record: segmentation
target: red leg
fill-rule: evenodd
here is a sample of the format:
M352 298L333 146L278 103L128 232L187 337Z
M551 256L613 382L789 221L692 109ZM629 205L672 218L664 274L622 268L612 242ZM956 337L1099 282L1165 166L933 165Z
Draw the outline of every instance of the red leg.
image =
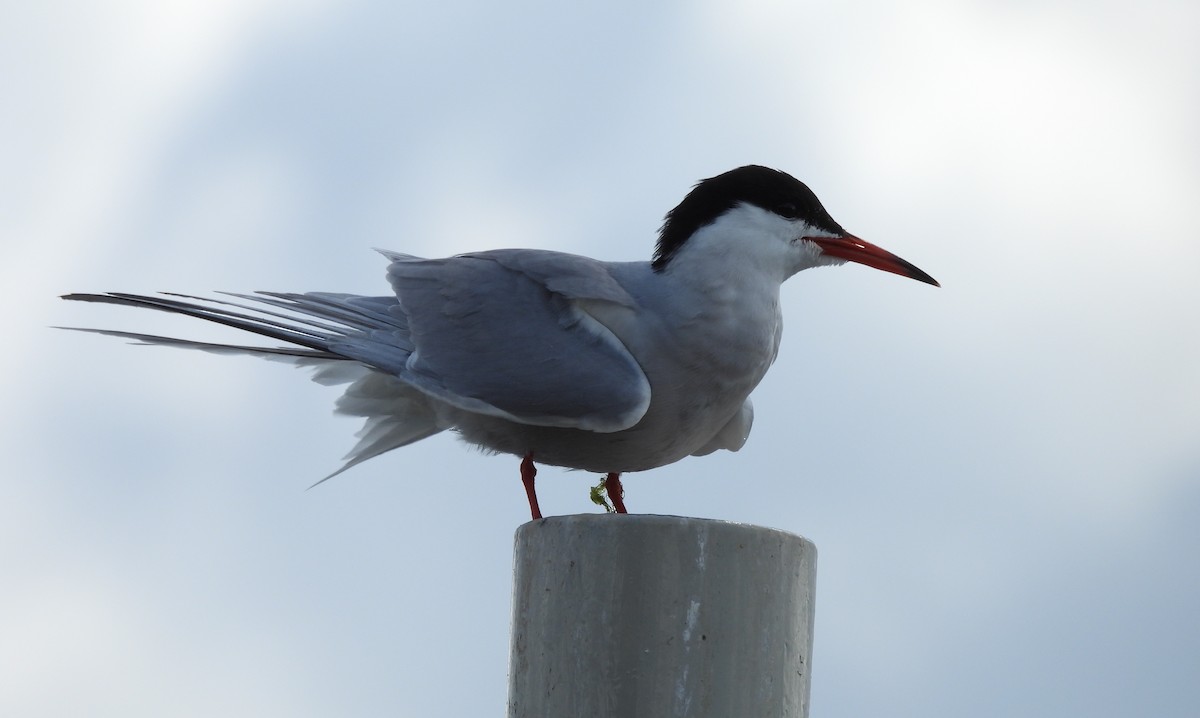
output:
M623 502L623 487L620 481L620 473L608 473L605 482L605 489L617 513L623 514L628 513Z
M537 471L533 461L533 452L529 452L523 459L521 463L521 477L531 509L532 519L541 519L542 515L538 503L534 483Z

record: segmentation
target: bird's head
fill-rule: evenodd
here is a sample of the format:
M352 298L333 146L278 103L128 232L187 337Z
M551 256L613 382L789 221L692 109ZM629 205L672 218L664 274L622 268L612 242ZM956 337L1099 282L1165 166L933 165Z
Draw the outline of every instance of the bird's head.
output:
M689 255L711 262L731 260L757 262L765 269L778 269L783 280L802 269L853 262L939 286L937 281L914 265L845 231L829 214L808 187L785 172L750 164L699 182L677 207L668 212L661 230L652 265L656 272L662 272Z

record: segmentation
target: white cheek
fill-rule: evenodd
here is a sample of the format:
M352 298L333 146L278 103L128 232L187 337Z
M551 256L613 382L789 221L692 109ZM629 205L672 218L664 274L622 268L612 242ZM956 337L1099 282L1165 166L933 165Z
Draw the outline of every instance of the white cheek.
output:
M845 263L845 260L827 255L813 242L802 238L795 242L797 250L796 265L796 272L809 268L827 266L838 266Z

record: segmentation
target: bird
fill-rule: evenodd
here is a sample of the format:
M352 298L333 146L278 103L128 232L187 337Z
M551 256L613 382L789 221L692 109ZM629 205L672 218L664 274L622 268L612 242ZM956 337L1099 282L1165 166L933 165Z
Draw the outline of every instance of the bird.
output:
M913 264L842 229L807 185L783 171L749 164L700 181L664 216L651 261L611 262L551 250L493 249L431 260L383 249L391 292L380 297L324 292L219 293L220 299L177 294L70 293L62 299L139 307L194 317L266 337L281 345L221 344L109 329L63 327L151 344L268 358L315 370L313 380L324 385L347 385L334 410L366 419L343 466L318 484L364 461L447 430L487 452L520 456L520 474L533 520L542 518L535 487L537 463L602 474L594 493L604 490L617 513L627 513L621 476L721 450L739 451L748 439L754 416L750 395L778 357L782 328L780 286L801 270L852 262L940 287L937 281Z

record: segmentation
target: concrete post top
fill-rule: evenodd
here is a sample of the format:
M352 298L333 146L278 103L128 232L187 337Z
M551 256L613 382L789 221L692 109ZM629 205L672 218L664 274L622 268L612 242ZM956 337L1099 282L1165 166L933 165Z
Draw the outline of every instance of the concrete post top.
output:
M590 513L554 516L528 521L517 528L518 540L524 534L541 530L572 531L598 531L607 532L625 530L654 531L682 531L714 532L729 538L741 535L756 535L760 539L775 535L779 541L807 543L806 549L810 551L817 550L812 541L798 534L780 529L718 519L652 514L615 514Z

